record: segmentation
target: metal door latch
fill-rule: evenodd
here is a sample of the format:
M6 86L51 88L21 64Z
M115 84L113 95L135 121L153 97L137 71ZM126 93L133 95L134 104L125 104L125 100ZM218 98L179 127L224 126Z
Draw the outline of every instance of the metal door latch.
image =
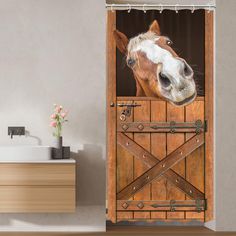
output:
M121 111L120 119L121 121L125 121L126 119L126 117L130 117L130 116L132 112L132 108L135 107L140 106L142 105L134 103L128 104L118 103L117 106L120 107L127 107Z

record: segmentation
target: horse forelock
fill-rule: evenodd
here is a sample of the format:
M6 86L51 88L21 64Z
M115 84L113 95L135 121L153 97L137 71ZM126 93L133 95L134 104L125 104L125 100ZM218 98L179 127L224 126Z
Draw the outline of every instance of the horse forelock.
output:
M155 42L155 41L159 39L159 36L158 36L154 33L150 31L147 31L149 32L139 34L138 36L131 38L128 44L127 49L128 55L126 56L130 56L131 53L135 52L138 45L142 42L146 40L151 40Z

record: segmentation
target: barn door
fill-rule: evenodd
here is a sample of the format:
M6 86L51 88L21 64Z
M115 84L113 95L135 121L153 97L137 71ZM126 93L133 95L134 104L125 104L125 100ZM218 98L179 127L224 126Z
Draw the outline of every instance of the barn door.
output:
M189 105L182 107L178 107L158 98L149 97L121 96L117 95L117 84L116 45L113 38L113 32L116 27L116 13L108 11L107 18L107 103L107 141L108 175L108 219L113 222L122 221L146 221L150 220L165 221L208 221L212 219L213 212L212 191L212 167L213 159L212 152L213 120L212 116L213 98L212 90L213 84L213 43L213 13L205 13L205 80L204 84L205 90L204 96L199 96Z

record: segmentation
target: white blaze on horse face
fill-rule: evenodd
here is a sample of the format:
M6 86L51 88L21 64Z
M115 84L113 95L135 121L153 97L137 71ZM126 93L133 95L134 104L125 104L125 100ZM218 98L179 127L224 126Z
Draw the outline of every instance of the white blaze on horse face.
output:
M143 40L134 50L135 52L139 51L144 52L149 60L156 64L161 63L162 63L162 73L171 78L172 83L176 84L176 85L180 83L180 80L182 76L180 74L181 67L183 63L183 62L174 57L173 56L170 52L162 48L155 43L155 41L151 40Z

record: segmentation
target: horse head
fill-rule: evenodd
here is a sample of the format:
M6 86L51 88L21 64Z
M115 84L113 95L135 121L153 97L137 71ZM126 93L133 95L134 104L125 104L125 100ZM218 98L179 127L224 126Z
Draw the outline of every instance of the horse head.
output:
M124 33L114 30L114 36L117 47L126 57L127 65L132 69L136 83L136 96L144 96L159 97L177 106L181 106L186 105L194 101L197 93L196 90L196 86L193 77L194 74L192 69L184 59L178 56L172 48L172 42L168 37L162 36L158 22L155 20L150 26L148 31L137 36L129 40Z

